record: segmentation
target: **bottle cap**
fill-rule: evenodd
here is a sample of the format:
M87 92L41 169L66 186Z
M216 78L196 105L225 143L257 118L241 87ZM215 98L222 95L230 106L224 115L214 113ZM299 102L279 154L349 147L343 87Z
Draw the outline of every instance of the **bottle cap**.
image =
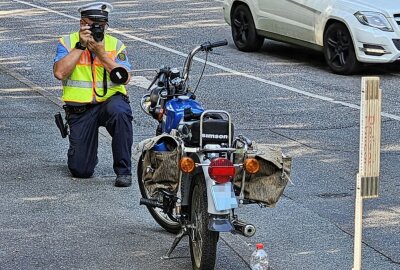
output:
M264 247L265 246L261 243L257 243L259 244L256 244L256 249L263 249Z

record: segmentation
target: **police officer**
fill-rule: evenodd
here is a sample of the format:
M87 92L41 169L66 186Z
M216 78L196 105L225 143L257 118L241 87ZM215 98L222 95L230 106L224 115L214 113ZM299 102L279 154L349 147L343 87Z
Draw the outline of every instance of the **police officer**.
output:
M67 121L70 128L68 156L68 167L73 176L84 178L91 177L98 160L97 156L98 140L98 126L104 126L112 137L113 168L117 176L114 186L121 187L128 187L132 184L131 171L131 149L133 140L132 121L132 113L124 84L115 84L110 79L110 71L117 67L122 67L129 71L131 69L126 52L126 47L120 40L104 32L108 25L108 16L113 8L111 4L104 2L95 2L83 6L78 9L81 15L80 30L59 39L53 70L55 78L62 80L63 90L62 98L66 105L64 107L66 111ZM129 77L125 83L129 82Z

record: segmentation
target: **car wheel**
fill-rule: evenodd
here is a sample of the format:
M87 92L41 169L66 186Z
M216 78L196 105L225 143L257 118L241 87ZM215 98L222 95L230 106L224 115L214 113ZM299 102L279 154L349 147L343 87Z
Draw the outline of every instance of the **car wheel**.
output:
M262 47L264 39L263 37L257 34L255 26L252 15L250 11L247 6L243 5L238 5L234 10L232 14L231 21L232 36L236 46L240 51L244 51L249 52L258 50Z
M325 59L328 65L333 72L339 74L346 75L354 73L359 67L359 63L357 60L351 35L350 34L346 26L340 23L334 23L328 27L324 35L324 39L323 48Z

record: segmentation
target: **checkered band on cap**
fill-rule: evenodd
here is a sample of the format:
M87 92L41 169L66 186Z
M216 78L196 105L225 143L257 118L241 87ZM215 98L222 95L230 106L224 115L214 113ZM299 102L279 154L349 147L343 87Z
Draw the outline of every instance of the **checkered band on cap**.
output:
M93 2L95 3L91 3L81 6L78 10L81 14L82 19L83 18L88 18L96 20L108 20L108 15L113 9L112 5L106 2Z

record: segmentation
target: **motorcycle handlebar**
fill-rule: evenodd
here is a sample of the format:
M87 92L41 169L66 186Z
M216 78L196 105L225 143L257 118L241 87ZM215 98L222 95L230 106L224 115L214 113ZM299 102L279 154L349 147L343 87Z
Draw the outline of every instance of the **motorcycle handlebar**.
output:
M188 55L185 61L184 67L183 70L183 77L182 75L183 80L183 84L187 84L186 83L189 77L190 67L191 69L192 60L196 53L200 51L207 51L207 52L212 50L212 48L223 46L227 45L228 43L226 39L225 40L214 42L215 43L206 42L201 45L194 48Z
M212 43L208 42L204 43L201 45L201 49L204 50L208 51L212 49L213 48L222 46L226 46L228 43L226 39L225 40L219 41Z
M224 46L228 45L228 43L226 39L220 41L218 41L211 44L211 46L212 48L217 47Z

